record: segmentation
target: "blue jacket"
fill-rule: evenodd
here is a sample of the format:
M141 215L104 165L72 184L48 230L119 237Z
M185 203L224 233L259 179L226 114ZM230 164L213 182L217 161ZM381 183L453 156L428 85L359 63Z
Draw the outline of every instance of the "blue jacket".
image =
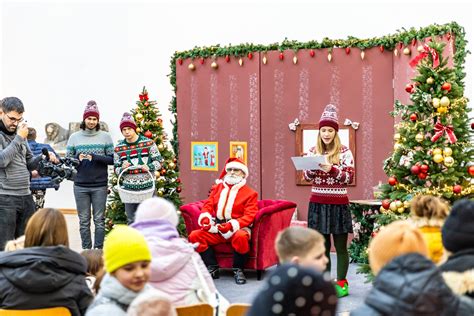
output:
M60 184L51 182L51 177L42 177L40 178L32 178L30 182L30 190L45 190L49 188L53 188L58 191ZM57 157L57 155L54 151L50 145L46 144L38 143L33 140L28 140L28 144L34 156L42 155L42 148L46 148L49 152L53 152Z

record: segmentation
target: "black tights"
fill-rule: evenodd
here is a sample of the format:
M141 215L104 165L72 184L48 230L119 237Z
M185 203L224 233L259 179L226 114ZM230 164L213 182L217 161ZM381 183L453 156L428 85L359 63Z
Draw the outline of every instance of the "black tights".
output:
M344 234L332 234L336 251L337 259L337 279L342 280L346 278L349 264L349 257L347 247L348 233ZM331 259L330 255L331 245L331 234L324 234L325 241L326 255L329 260L327 266L326 271L331 271Z

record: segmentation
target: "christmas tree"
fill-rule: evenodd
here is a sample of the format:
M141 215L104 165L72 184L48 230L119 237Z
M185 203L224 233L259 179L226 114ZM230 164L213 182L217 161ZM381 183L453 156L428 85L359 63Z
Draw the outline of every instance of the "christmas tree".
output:
M401 120L396 126L394 151L384 164L384 171L389 176L388 183L381 186L383 200L377 224L384 225L400 217L406 216L409 212L410 200L417 195L435 195L452 202L458 199L472 197L474 192L473 186L474 168L472 164L474 151L472 144L473 131L470 127L468 114L470 110L467 106L468 101L463 95L463 85L461 76L453 69L447 66L447 59L443 58L441 53L446 44L431 42L418 48L419 54L409 63L413 67L417 67L418 75L405 87L410 96L411 104L406 104L396 101L393 116L399 116Z
M161 170L155 170L155 191L156 196L162 197L172 202L178 210L182 203L179 193L181 192L181 181L179 177L179 170L177 160L173 151L168 148L167 143L168 139L163 127L163 123L160 112L156 106L158 102L149 100L148 93L144 86L141 94L139 94L139 99L136 103L136 107L131 111L137 126L137 133L141 133L146 137L152 139L156 144L160 152L162 158L161 165ZM108 201L106 209L106 228L108 232L115 224L126 224L127 220L123 203L122 203L118 192L116 188L118 176L112 172L109 177L109 182L111 186L111 192L108 197ZM182 219L178 228L182 234L186 231Z

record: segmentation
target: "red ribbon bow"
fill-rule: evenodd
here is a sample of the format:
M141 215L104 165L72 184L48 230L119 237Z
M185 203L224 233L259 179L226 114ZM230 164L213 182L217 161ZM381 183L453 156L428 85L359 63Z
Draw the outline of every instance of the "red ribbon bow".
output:
M452 144L456 142L457 138L454 133L452 125L443 125L439 122L434 125L435 134L431 139L432 142L435 142L446 132L447 137L450 143Z
M428 45L424 44L423 47L423 51L421 51L419 55L418 55L410 61L409 65L413 68L417 66L420 60L421 60L427 57L431 54L433 61L433 68L437 68L440 65L439 56L435 49L429 47Z

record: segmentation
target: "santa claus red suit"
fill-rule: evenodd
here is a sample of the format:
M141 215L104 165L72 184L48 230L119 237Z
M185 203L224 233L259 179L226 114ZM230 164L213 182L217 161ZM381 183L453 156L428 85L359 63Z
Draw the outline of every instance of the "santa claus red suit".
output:
M251 231L250 227L258 210L257 202L258 194L252 189L246 185L246 179L248 175L248 168L240 159L234 158L230 158L226 164L225 169L217 183L213 188L209 197L202 208L202 212L197 221L202 229L193 231L189 237L190 242L198 244L197 248L213 277L218 277L218 269L217 262L211 246L223 243L230 242L234 251L234 273L240 273L239 279L236 275L236 281L239 285L245 283L245 277L243 271L247 253L249 252L249 246Z

